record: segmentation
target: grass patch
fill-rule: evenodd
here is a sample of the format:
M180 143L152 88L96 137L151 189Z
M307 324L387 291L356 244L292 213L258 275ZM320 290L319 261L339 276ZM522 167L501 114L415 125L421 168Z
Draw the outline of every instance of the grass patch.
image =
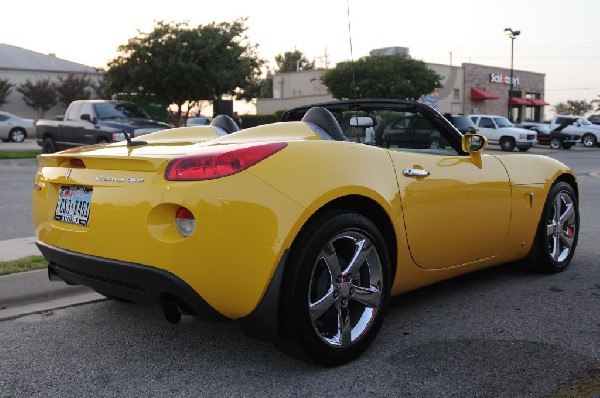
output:
M0 159L15 159L34 158L38 155L42 153L41 150L29 150L25 151L13 150L8 150L10 151L2 150L4 151L0 151Z
M24 258L10 261L0 261L0 275L6 275L21 272L43 269L47 267L48 263L42 256L33 255Z

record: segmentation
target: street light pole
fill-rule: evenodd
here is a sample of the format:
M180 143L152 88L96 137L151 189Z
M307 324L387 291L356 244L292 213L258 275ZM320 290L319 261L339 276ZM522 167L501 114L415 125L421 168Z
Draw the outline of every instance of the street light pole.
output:
M520 34L520 31L514 31L510 28L506 28L504 31L506 35L508 35L511 40L511 57L510 82L510 86L508 98L508 117L511 122L511 101L513 93L513 88L514 80L513 75L514 71L513 67L514 55L514 41L516 37Z

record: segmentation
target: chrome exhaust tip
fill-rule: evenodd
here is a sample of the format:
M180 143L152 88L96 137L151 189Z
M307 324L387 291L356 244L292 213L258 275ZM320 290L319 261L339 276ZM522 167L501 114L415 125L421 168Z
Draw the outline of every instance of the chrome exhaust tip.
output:
M177 303L173 302L165 302L163 306L163 312L166 319L169 323L174 324L184 324L189 323L193 321L195 317L190 313L182 309Z

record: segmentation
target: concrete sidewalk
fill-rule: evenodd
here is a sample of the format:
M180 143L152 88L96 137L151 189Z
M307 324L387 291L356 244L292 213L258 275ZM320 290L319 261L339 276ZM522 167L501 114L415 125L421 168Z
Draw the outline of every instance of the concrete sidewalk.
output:
M34 313L38 313L47 311L106 299L105 297L84 286L70 286L61 281L49 282L46 269L6 275L0 277L0 321L14 318ZM9 261L33 255L41 255L35 243L35 237L22 238L0 241L0 261Z

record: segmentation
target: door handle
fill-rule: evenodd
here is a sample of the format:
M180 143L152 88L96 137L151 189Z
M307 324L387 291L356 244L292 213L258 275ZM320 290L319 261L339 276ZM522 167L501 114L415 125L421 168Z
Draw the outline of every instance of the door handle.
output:
M404 169L403 171L403 175L407 177L426 177L430 175L430 174L427 170L419 169Z

